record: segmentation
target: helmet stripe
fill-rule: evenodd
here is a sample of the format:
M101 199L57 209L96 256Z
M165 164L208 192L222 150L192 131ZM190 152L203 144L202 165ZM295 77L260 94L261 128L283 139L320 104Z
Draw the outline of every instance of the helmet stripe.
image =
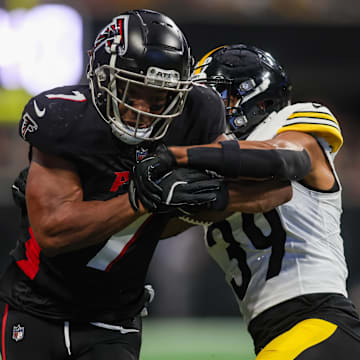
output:
M121 40L123 44L123 19L121 18L119 18L118 21L119 35L121 36Z
M203 57L198 63L195 72L194 70L194 75L199 74L201 72L201 68L204 63L208 57L216 51L227 46L228 45L222 45L212 50L205 55Z

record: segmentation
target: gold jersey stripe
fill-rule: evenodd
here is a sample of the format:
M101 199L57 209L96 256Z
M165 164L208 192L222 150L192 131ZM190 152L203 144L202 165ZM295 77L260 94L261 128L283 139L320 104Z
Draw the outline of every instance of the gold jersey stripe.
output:
M256 358L256 360L278 360L283 359L292 360L297 358L297 356L307 349L324 341L334 334L337 328L337 325L321 319L307 319L297 324L288 331L275 338L260 352Z
M197 64L196 68L194 72L194 75L196 75L200 73L201 72L201 68L204 63L209 56L216 51L227 46L228 45L222 45L212 50L203 56L199 62Z
M295 123L297 124L292 124L284 126L277 130L277 134L287 131L298 131L302 132L315 134L316 136L324 138L328 142L332 148L332 152L338 151L341 147L343 143L343 138L338 128L334 126L324 124L312 123L314 124L304 123Z
M303 117L305 118L309 117L310 118L314 118L325 119L330 120L334 122L338 125L339 125L337 120L331 115L327 113L317 112L295 112L287 118L290 120L291 119Z

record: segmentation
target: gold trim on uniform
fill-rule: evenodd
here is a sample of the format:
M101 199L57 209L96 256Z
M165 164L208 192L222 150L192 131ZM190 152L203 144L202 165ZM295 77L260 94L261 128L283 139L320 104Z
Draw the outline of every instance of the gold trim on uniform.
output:
M194 75L200 74L202 66L208 57L213 53L218 50L227 46L228 45L222 45L212 50L203 56L199 62L197 63L196 68L194 72Z
M308 319L300 322L287 331L277 337L264 347L255 360L278 360L282 359L291 360L296 359L297 356L307 349L324 341L334 334L337 328L337 325L321 319Z
M308 133L312 133L319 137L324 138L329 144L332 148L332 152L337 152L341 147L343 143L343 138L340 131L339 131L338 127L334 126L317 123L311 123L313 124L305 123L296 123L292 124L286 125L277 130L277 134L287 131L298 131Z
M288 119L301 118L299 117L306 118L313 118L326 119L334 122L338 125L339 125L338 121L331 115L327 113L321 112L309 112L305 111L303 112L295 112L286 119Z

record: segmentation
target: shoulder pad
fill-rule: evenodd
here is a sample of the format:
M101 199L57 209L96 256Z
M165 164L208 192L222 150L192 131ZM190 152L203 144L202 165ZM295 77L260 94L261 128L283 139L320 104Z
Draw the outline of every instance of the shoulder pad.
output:
M337 152L343 144L343 139L338 121L328 108L318 103L300 103L298 104L291 105L278 112L283 114L287 117L282 126L278 129L277 133L288 131L299 131L313 134L317 137L325 139L331 147L333 152Z
M56 88L42 93L32 98L25 107L19 125L19 132L21 137L32 145L43 151L47 151L56 154L60 152L60 148L63 147L66 140L76 124L76 120L83 112L90 100L85 87L81 86L66 87Z

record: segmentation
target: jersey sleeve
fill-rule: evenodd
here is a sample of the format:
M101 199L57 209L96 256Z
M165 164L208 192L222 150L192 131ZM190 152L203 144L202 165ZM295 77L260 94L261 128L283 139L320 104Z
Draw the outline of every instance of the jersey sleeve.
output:
M54 155L61 153L62 144L67 132L65 120L61 121L61 116L56 114L55 110L57 106L50 106L49 102L47 102L44 96L40 95L31 99L25 107L19 125L19 132L21 137L26 141L40 150L40 151L53 153Z
M313 134L314 135L325 140L331 147L333 153L337 152L341 147L343 143L343 138L339 124L335 117L328 108L322 105L314 103L309 103L305 104L299 104L287 117L283 125L277 130L277 134L287 131L299 131Z
M31 145L37 148L41 151L60 156L69 154L73 149L71 138L73 137L74 126L77 114L79 114L81 103L77 102L66 101L60 96L64 89L54 89L49 92L45 92L34 97L28 102L24 109L19 125L19 133L21 137ZM56 95L51 93L56 91Z

